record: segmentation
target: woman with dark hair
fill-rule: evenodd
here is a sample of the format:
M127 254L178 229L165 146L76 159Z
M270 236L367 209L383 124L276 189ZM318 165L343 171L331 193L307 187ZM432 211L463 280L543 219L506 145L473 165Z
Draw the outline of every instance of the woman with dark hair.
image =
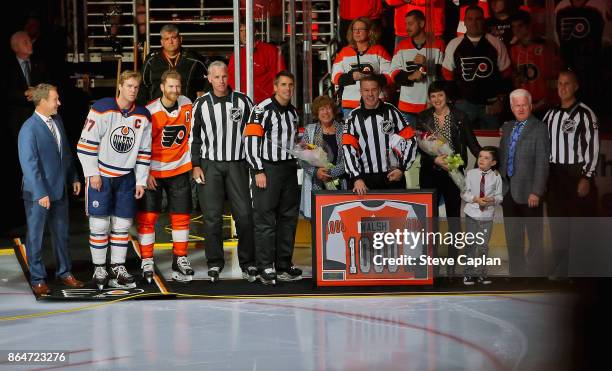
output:
M328 158L333 167L329 168L318 168L309 164L302 163L303 171L303 177L300 207L300 211L305 218L310 219L311 215L311 195L312 191L326 189L325 184L331 182L337 183L337 189L346 189L344 157L342 149L342 143L343 127L342 123L335 120L337 109L335 102L328 96L319 96L313 100L313 116L317 119L314 123L306 126L303 139L305 143L313 144L326 150L328 154Z
M432 107L420 113L417 119L416 127L417 131L433 134L447 143L454 153L459 154L466 165L468 149L477 158L481 148L473 132L467 114L449 104L447 85L444 81L434 81L428 89L428 97ZM450 233L456 233L460 231L460 209L461 205L460 190L448 174L448 167L445 160L446 155L439 155L435 157L421 151L420 187L436 189L439 198L444 198ZM457 252L454 246L449 246L449 257L457 258ZM450 266L449 273L454 273L454 266Z
M378 42L379 32L368 18L360 17L355 19L350 23L347 34L349 45L341 49L334 62L332 70L332 82L339 87L339 94L341 98L344 117L345 119L352 110L360 105L360 79L367 75L384 75L387 83L391 83L390 75L391 69L390 65L391 57L385 49Z

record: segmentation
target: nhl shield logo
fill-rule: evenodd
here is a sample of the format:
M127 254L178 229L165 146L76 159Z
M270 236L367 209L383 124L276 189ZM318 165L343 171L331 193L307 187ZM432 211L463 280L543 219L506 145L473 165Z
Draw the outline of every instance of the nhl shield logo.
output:
M395 126L393 122L388 120L383 120L381 123L381 129L384 134L389 135L393 133L394 131L394 126Z
M242 112L240 108L231 108L230 113L230 119L234 122L240 122L242 118Z
M567 119L562 122L562 128L563 132L569 134L569 133L573 133L576 129L577 123L572 119Z

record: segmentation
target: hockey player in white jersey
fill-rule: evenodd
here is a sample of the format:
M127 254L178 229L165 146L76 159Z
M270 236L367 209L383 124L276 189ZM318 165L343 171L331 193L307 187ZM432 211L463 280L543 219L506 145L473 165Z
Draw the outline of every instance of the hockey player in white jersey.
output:
M100 291L106 285L117 288L132 288L136 286L134 278L124 267L129 239L128 231L136 212L136 199L140 199L144 194L151 160L151 133L150 114L144 107L136 106L135 102L141 81L140 73L125 70L119 77L119 96L115 98L104 98L95 102L90 110L77 147L78 156L87 180L86 193L86 210L89 217L90 233L89 245L95 267L93 279ZM111 243L110 274L106 269L108 243Z

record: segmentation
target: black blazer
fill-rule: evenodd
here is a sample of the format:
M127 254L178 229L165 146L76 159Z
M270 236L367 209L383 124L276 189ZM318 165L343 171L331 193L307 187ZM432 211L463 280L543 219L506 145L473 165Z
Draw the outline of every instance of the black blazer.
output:
M461 156L467 166L467 153L468 149L477 159L481 148L472 129L471 122L464 112L451 106L451 113L453 120L451 130L451 135L455 152ZM420 113L417 118L416 127L417 131L434 132L435 126L433 114L434 114L434 108L429 108ZM434 157L430 155L426 154L421 151L421 168L434 168Z
M34 106L33 102L27 100L24 94L28 87L26 80L20 65L15 55L11 53L8 59L8 64L6 74L6 82L5 91L7 95L9 111L9 120L15 139L22 124L31 116L34 111ZM48 81L46 66L42 61L31 58L30 61L30 81L32 86L45 82L54 84L54 81Z

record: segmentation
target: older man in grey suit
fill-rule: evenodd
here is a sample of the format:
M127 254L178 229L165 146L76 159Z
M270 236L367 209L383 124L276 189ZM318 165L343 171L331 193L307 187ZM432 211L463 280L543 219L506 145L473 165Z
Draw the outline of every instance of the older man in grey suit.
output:
M543 228L543 209L542 205L549 171L550 143L546 125L531 115L532 107L531 96L529 92L523 89L516 89L510 95L510 102L512 111L516 119L505 123L502 127L502 136L500 146L500 171L502 176L504 197L503 205L504 221L510 268L511 277L539 274L542 262ZM525 229L529 240L529 251L525 255Z

